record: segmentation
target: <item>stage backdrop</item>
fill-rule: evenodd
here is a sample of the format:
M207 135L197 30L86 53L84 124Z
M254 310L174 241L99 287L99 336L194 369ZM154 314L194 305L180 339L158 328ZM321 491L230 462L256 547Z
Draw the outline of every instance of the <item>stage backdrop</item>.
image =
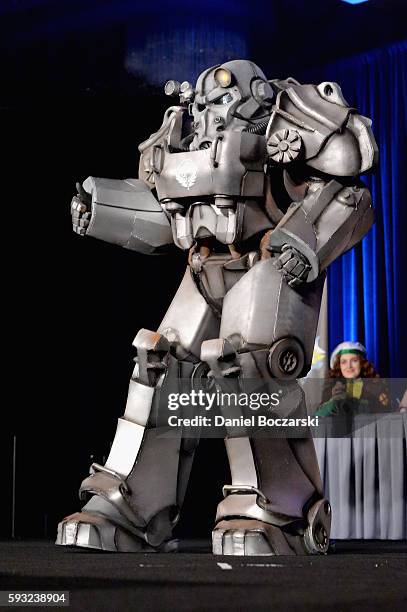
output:
M371 190L376 216L376 223L362 243L331 265L328 276L328 307L329 351L344 340L359 340L366 345L369 357L383 376L407 377L407 362L405 355L407 336L407 318L405 311L407 304L407 222L407 40L332 64L303 72L301 82L319 82L329 80L338 82L349 104L356 107L373 121L372 128L379 146L379 167L373 175L367 175L362 178Z

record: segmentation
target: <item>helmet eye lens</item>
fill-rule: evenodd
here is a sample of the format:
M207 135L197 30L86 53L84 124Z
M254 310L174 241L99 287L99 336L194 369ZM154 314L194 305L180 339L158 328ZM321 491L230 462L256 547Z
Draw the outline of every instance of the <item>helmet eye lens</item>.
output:
M221 104L225 105L230 103L233 99L233 96L229 93L228 93L218 98L212 103L220 105Z

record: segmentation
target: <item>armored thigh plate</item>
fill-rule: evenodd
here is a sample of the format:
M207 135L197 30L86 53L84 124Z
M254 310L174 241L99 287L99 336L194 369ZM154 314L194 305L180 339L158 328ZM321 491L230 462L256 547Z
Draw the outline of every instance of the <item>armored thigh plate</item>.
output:
M171 344L173 351L178 359L199 360L201 343L204 339L217 337L219 332L219 322L211 308L197 288L192 276L191 269L188 267L178 290L157 331L167 338Z
M224 298L220 337L229 339L239 352L244 352L276 346L277 342L294 342L303 351L304 361L303 371L299 375L305 375L311 364L325 275L321 275L316 281L294 289L288 285L284 278L275 268L272 259L257 262L232 288Z

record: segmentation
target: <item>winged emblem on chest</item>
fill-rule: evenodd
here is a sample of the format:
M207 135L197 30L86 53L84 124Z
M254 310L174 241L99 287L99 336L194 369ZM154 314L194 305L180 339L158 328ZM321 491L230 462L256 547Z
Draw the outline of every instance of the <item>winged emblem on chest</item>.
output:
M182 162L178 167L175 174L175 177L179 184L189 190L195 183L197 176L198 168L191 160L187 159Z

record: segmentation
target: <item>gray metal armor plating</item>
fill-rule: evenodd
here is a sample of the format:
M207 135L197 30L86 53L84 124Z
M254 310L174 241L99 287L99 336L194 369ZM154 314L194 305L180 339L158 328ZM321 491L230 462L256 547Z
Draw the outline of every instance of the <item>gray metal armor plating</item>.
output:
M130 385L125 413L119 420L116 434L106 465L93 464L79 491L86 503L82 511L65 518L59 525L57 543L115 551L170 550L172 529L179 517L197 441L183 437L180 430L167 437L168 425L159 406L159 392L181 390L186 379L192 382L208 374L220 389L238 388L245 379L290 381L305 375L310 368L326 267L363 237L374 221L369 192L357 177L374 166L378 153L368 120L346 104L338 84L302 85L293 79L269 81L254 63L239 59L209 69L199 76L196 87L171 81L166 84L166 94L179 96L180 104L166 110L161 128L140 145L139 179L115 180L87 178L71 205L74 230L143 253L163 253L172 243L189 252L186 274L157 332L140 330L133 342L138 354ZM328 551L331 507L324 498L312 439L249 438L230 431L226 443L233 483L224 486L224 500L219 504L213 538L214 554L314 554ZM287 414L302 409L302 394L296 386L281 410ZM280 209L273 182L280 179L292 203L286 210Z

